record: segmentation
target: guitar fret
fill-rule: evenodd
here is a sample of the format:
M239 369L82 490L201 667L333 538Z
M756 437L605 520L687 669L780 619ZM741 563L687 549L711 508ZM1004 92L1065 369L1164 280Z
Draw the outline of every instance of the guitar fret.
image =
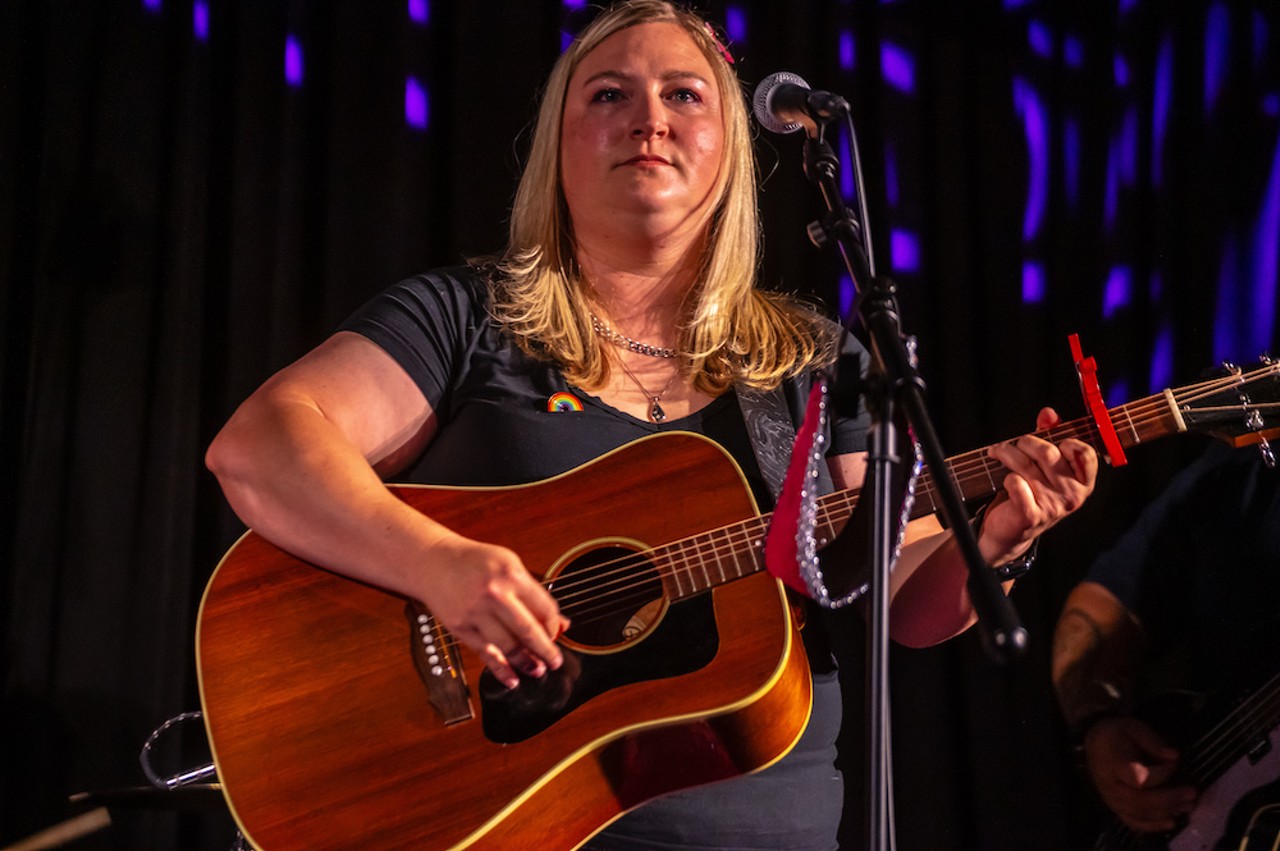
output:
M762 534L753 536L745 524L738 524L737 528L741 543L731 547L734 562L735 578L740 578L757 572L763 568ZM745 555L748 560L747 567L744 571L741 559Z
M676 568L676 588L682 597L692 595L695 589L692 583L692 574L689 568L689 541L687 539L680 544L680 567ZM689 585L689 590L685 590L684 581Z
M935 490L928 472L923 472L918 480L916 494L916 499L912 509L911 515L913 519L930 513L938 512L939 508L935 498ZM925 502L927 499L927 507Z
M722 584L727 581L725 567L726 553L731 556L734 549L732 541L733 537L733 527L727 527L720 535L721 544L713 549L715 565L720 577L719 581L713 580L708 574L708 589L718 584Z
M953 486L959 490L963 496L964 492L963 483L956 472L957 465L954 461L948 464L948 472L952 479Z
M703 544L700 543L706 535L696 535L689 538L689 544L685 558L685 572L689 579L689 595L697 594L702 590L698 583L698 575L694 572L696 564L700 564L703 557Z
M681 599L684 595L681 587L679 574L681 570L681 565L687 561L686 550L687 546L684 540L675 542L675 548L678 549L678 554L673 555L670 559L668 574L674 587L672 595L673 599Z
M765 569L763 539L770 515L674 541L662 548L669 556L667 584L674 599L687 597ZM1123 442L1137 444L1186 429L1176 418L1177 407L1162 412L1159 395L1110 409L1109 414L1118 425ZM997 493L1002 486L1001 465L988 457L986 448L948 458L950 473L964 503ZM825 544L834 539L853 513L862 493L858 487L821 497L815 533ZM1093 417L1083 417L1034 434L1053 443L1069 438L1079 439L1101 448L1100 432ZM942 507L936 481L926 469L918 476L911 519L938 512ZM1204 385L1197 385L1193 391L1204 393ZM1273 373L1276 367L1269 367L1265 372Z
M654 554L655 561L663 562L671 581L673 599L681 599L757 572L763 568L762 551L748 529L746 523L739 523L722 529L672 542Z
M701 565L704 583L704 588L703 590L711 588L714 584L711 578L710 572L705 560L701 560ZM712 551L714 552L714 547Z
M725 560L719 557L716 562L720 575L720 583L723 584L729 582L729 577L725 569ZM735 563L735 567L737 554L733 547L731 545L730 550L734 553Z
M1131 410L1131 406L1126 405L1121 408L1130 433L1133 435L1134 444L1140 444L1142 440L1134 422Z

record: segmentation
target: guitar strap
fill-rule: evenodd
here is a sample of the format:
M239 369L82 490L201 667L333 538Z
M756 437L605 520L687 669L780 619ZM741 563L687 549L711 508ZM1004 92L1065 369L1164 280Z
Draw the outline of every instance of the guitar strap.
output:
M790 462L797 430L803 420L811 376L806 380L790 380L768 391L756 390L740 385L736 387L740 407L758 466L776 503ZM819 494L826 494L834 489L827 466L821 464L818 474ZM802 390L793 401L785 389Z

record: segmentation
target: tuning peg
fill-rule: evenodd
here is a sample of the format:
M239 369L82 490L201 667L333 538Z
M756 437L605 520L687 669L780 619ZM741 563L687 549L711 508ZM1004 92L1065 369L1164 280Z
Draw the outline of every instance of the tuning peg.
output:
M1264 436L1259 443L1259 450L1262 456L1263 461L1270 470L1276 468L1276 461L1274 453L1268 441Z

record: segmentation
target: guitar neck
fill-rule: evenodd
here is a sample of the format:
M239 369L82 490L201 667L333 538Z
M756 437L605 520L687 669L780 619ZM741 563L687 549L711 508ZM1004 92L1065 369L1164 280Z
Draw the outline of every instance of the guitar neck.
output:
M1126 449L1182 431L1188 428L1177 408L1177 393L1167 391L1110 409L1108 413L1121 446ZM948 458L948 466L965 503L988 498L1000 490L1006 471L1001 463L988 457L989 446ZM1067 439L1079 439L1102 453L1104 448L1099 428L1092 417L1083 417L1033 434L1055 444ZM912 519L939 511L941 507L935 480L929 471L923 471L917 482L916 499L911 515Z
M1236 371L1114 407L1107 412L1120 446L1125 450L1178 432L1205 431L1239 445L1277 434L1275 421L1269 416L1278 406L1277 380L1280 375L1280 364L1268 363L1249 372ZM656 548L648 555L668 577L668 592L675 599L692 596L764 569L763 543L771 518L770 513ZM1001 489L1006 472L1002 464L988 457L988 446L946 459L961 496L966 503L991 497ZM819 499L815 530L821 546L835 538L857 506L861 487L834 492ZM1083 417L1034 433L1053 444L1068 439L1080 439L1105 455L1102 436L1094 417ZM934 477L926 470L917 479L911 519L940 511L941 501Z
M1276 674L1260 688L1238 704L1225 718L1203 734L1187 751L1184 757L1187 775L1192 783L1201 790L1206 789L1236 762L1264 741L1266 734L1280 725L1280 674Z

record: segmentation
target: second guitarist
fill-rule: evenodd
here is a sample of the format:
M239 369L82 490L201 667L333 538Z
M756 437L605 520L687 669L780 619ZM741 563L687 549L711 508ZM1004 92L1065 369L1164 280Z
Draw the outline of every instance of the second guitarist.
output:
M1274 816L1250 792L1272 786L1269 803L1280 803L1280 693L1276 683L1280 668L1280 471L1270 468L1257 447L1234 448L1216 443L1201 458L1180 473L1110 550L1102 555L1067 600L1056 631L1053 672L1060 703L1080 742L1087 772L1103 802L1119 820L1099 841L1100 848L1169 847L1177 849L1239 848L1251 822L1256 830L1269 830L1266 841L1248 846L1273 848L1278 837ZM1173 694L1182 695L1175 713L1169 710Z

